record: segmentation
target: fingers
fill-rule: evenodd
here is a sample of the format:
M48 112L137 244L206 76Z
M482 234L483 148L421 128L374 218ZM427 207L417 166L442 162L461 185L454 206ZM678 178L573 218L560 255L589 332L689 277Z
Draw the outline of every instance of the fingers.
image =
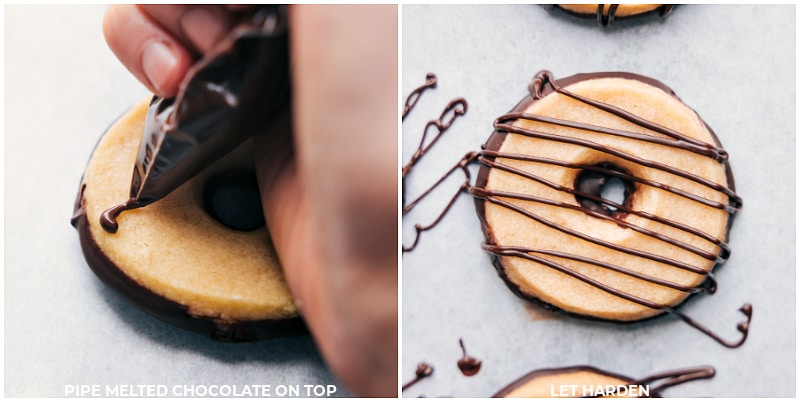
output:
M341 252L337 256L354 256L373 263L396 259L397 195L397 10L395 5L365 6L315 6L295 6L290 14L292 30L292 60L295 132L299 162L306 167L302 172L319 212L320 224L326 231L322 233L332 239L331 250ZM331 208L342 211L335 213L327 212Z
M108 8L103 23L103 29L108 45L120 61L136 78L157 95L165 97L171 97L175 95L179 84L193 60L193 56L183 44L171 34L162 28L140 9L133 5L113 5Z
M325 263L316 273L325 283L325 292L306 286L294 265L283 264L290 287L303 300L305 317L326 360L342 381L359 396L395 397L397 388L397 178L398 174L397 7L393 5L365 6L299 6L290 7L293 90L293 116L299 177L305 188L305 206L315 229L311 231L317 247L312 249Z
M204 54L223 39L230 30L233 23L233 17L225 8L212 5L151 5L140 5L139 7L155 21L199 54Z
M108 45L120 61L136 78L157 95L164 97L172 97L177 93L179 85L187 71L199 54L206 52L223 38L230 29L233 19L224 8L213 6L162 5L155 6L114 5L108 8L103 23L103 29Z

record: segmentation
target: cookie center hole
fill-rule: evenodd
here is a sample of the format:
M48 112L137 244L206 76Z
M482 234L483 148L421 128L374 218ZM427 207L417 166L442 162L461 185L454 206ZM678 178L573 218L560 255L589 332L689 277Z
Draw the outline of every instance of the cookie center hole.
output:
M618 204L623 204L626 198L625 194L626 188L625 184L622 179L615 177L610 177L604 185L602 186L600 194L602 198ZM606 204L606 207L612 211L616 211L619 209L612 205Z
M266 225L256 177L254 171L226 171L213 176L207 180L203 189L203 205L206 212L217 221L229 228L239 231L251 231Z
M635 187L632 182L614 175L615 172L626 172L620 168L608 163L603 163L583 170L578 175L575 182L576 198L580 205L587 209L607 215L616 217L622 213L617 206L604 202L604 200L628 207L629 206L630 198L635 189Z

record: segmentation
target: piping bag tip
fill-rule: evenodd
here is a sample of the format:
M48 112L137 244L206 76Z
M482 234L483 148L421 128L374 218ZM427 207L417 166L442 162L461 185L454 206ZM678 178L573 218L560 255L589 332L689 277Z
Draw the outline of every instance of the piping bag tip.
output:
M141 145L133 171L130 193L132 208L144 206L164 197L254 134L267 130L271 124L290 103L290 90L287 5L266 5L242 17L224 40L190 68L175 98L154 97L149 106Z

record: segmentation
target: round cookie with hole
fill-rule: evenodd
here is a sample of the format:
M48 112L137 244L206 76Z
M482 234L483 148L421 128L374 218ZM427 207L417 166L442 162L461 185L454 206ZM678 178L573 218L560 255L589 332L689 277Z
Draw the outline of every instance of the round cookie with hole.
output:
M491 255L496 269L512 290L521 296L576 315L615 321L637 321L671 311L695 292L713 292L715 285L711 271L727 259L730 253L726 241L733 216L742 204L735 192L727 155L708 126L666 86L650 78L625 72L581 74L557 80L548 71L541 71L529 86L529 94L509 113L495 120L495 130L480 153L480 168L475 186L471 188L486 240L484 247ZM616 180L619 189L616 200L607 190Z
M109 234L100 224L103 212L129 199L132 170L140 147L148 105L144 100L111 126L98 143L84 172L72 222L78 231L83 252L90 267L103 282L144 310L167 322L221 341L242 341L303 334L307 332L289 291L265 225L259 192L254 172L252 143L247 141L164 198L147 206L127 211L119 216L119 230Z

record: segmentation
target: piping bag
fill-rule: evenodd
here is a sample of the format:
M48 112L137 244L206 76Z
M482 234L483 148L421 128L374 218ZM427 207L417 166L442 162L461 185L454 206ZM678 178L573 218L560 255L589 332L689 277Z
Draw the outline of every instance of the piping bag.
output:
M164 197L257 132L265 131L289 104L290 92L287 11L286 5L268 5L242 16L227 37L217 46L190 68L175 98L162 98L154 96L149 106L139 153L134 167L129 201L104 212L100 223L106 231L115 232L118 228L116 217L123 211L145 206Z

